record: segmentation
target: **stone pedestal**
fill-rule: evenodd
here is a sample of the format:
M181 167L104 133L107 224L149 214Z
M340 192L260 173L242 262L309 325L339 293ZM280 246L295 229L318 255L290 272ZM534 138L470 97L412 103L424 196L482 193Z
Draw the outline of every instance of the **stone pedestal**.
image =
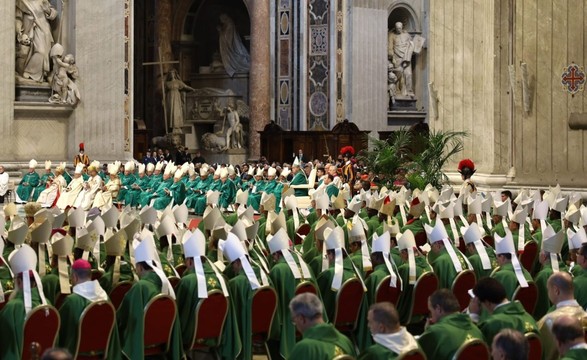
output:
M208 164L218 163L231 164L235 165L240 164L247 161L247 149L230 149L223 152L210 152L205 150L201 150L201 154L205 159Z
M16 85L16 102L33 102L48 103L48 99L50 98L52 93L51 88L48 84L40 84L36 85Z
M184 136L184 146L191 150L193 149L197 149L199 146L199 142L196 133L195 126L192 124L186 124L186 125L182 127L182 129Z
M393 111L416 111L417 109L417 99L408 97L397 97L394 103L390 104L392 112Z

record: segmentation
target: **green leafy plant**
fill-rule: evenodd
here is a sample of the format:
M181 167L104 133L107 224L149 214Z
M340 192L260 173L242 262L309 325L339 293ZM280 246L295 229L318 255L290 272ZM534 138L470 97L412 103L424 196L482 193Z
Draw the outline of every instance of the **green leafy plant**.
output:
M371 137L370 141L373 145L371 150L362 150L357 157L369 170L377 174L382 184L388 186L392 185L399 169L404 167L407 162L411 161L412 154L410 146L414 138L413 133L403 128L393 133L387 140L381 140Z
M421 189L429 183L439 189L449 179L442 170L449 160L463 150L463 138L467 136L467 132L457 131L431 131L428 136L423 138L424 144L424 150L414 158L412 170L420 178L414 177L414 185Z
M467 136L467 132L455 131L434 131L422 133L416 133L403 128L393 133L387 140L371 139L372 149L361 151L357 157L369 170L377 174L381 186L391 187L394 183L409 184L411 189L423 189L429 183L439 189L449 179L442 169L450 159L463 150L463 138Z

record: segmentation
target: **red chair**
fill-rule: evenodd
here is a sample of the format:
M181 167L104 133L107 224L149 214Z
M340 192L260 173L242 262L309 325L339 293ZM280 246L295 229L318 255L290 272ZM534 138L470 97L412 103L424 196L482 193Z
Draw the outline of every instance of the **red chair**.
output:
M470 270L465 270L459 273L452 283L451 289L453 293L456 297L460 305L460 311L462 311L468 307L470 300L470 296L467 292L474 287L476 283L476 277L474 271L469 269Z
M312 282L308 281L303 281L297 285L295 291L295 295L298 295L304 293L311 293L317 295L318 292L315 285Z
M50 305L40 305L31 310L26 317L24 325L22 349L22 359L27 360L32 359L31 349L30 345L34 342L39 343L38 352L41 354L47 349L54 347L57 338L60 325L60 317L56 308Z
M184 262L184 264L180 264L175 267L175 269L179 276L182 277L184 272L186 271L187 267Z
M169 349L170 340L177 311L175 301L168 295L159 294L151 299L145 307L144 322L144 356L161 355L167 353Z
M531 272L539 252L538 245L534 240L530 240L524 244L524 249L523 253L519 256L519 260L523 267L529 272Z
M430 272L426 272L420 276L414 285L410 308L410 315L406 323L409 324L418 317L424 316L428 314L428 299L431 294L438 289L439 283L438 279L434 273Z
M175 276L170 276L172 277L168 277L169 282L174 290L175 291L176 291L180 281L180 278Z
M395 283L395 287L390 286L391 275L387 275L377 286L375 300L376 303L383 302L390 302L397 306L397 303L401 294L400 281L399 277L397 278Z
M480 360L490 360L490 351L488 347L485 342L479 339L472 339L467 341L463 344L458 349L453 357L454 360L469 360L473 359ZM533 357L529 359L534 359Z
M77 348L73 358L80 360L102 359L106 358L109 343L115 323L116 317L116 311L113 305L107 301L98 301L91 304L85 309L81 315L78 330L78 337Z
M252 337L254 345L264 346L268 355L270 350L267 347L267 341L275 313L277 308L278 302L277 294L273 288L266 286L257 289L253 295L252 306ZM242 312L245 309L241 309Z
M483 237L483 241L489 246L492 248L494 248L495 242L494 237L490 235L487 235Z
M538 292L537 287L534 282L529 282L528 287L524 288L518 286L515 291L512 297L512 301L520 301L520 302L528 313L531 314L534 312L535 307L537 303Z
M361 281L358 278L354 277L343 283L337 294L334 317L332 322L339 331L348 333L354 331L356 327L359 314L359 310L363 299L364 291Z
M211 342L215 343L215 347L220 345L221 337L227 314L229 305L228 300L220 290L214 290L208 293L208 297L200 300L196 307L196 313L194 327L194 336L190 344L186 347L186 351L197 349L202 349L208 347Z
M426 355L419 349L414 349L412 350L401 354L395 359L398 360L426 360Z
M540 337L537 334L533 333L526 333L525 336L528 341L529 347L528 359L541 359L543 350L542 349L542 345Z
M65 300L70 294L68 294L60 293L55 301L55 308L60 309Z
M427 242L427 236L425 232L426 231L421 231L415 234L415 241L417 246L419 247L425 245Z
M129 291L133 284L129 281L124 281L116 284L110 292L109 297L113 306L117 309L119 308L122 301L127 292Z
M303 240L303 237L307 236L311 230L311 228L309 224L305 223L300 225L298 229L296 231L295 240L294 238L295 245L302 244Z
M102 270L96 269L92 269L91 274L91 279L94 280L98 280L103 276L104 272Z

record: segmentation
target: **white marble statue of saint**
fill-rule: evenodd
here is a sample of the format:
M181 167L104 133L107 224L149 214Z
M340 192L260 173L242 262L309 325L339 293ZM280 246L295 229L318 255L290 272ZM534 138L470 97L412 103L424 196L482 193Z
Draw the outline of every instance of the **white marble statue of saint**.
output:
M231 77L236 73L248 73L250 68L250 56L237 31L233 20L226 14L221 14L219 18L221 24L217 27L219 34L219 48L222 62L227 73Z
M180 78L176 70L172 69L168 74L168 78L165 83L166 93L166 101L168 116L172 129L181 129L184 125L184 104L182 92L187 91L196 91L193 88L185 84Z
M52 73L49 77L52 89L52 95L48 101L55 104L63 104L76 105L81 99L80 93L76 83L75 82L79 75L74 56L71 54L64 55L64 48L59 44L55 44L51 51L51 58L53 62L53 69Z
M394 71L398 79L398 89L401 93L402 96L414 97L412 77L411 59L414 52L414 43L412 37L407 31L403 29L403 25L401 22L397 22L393 31L389 32L388 37L388 58L392 63L394 67Z
M58 14L57 10L50 4L48 0L16 0L16 12L15 25L17 46L16 51L16 70L19 75L26 79L30 79L39 82L44 82L50 70L50 66L49 53L53 45L54 40L52 34L50 21L54 21Z

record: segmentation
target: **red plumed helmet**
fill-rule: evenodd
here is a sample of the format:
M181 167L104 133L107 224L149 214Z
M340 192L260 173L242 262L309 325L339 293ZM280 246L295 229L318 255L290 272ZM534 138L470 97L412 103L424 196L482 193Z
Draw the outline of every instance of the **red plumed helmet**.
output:
M79 145L79 150L81 151L85 151L85 147L83 142L82 141Z
M355 154L355 149L351 146L346 146L341 148L340 153L342 155L350 154L352 156L356 155Z
M460 174L467 173L472 175L476 170L475 169L475 163L470 159L464 159L459 162L459 170Z

